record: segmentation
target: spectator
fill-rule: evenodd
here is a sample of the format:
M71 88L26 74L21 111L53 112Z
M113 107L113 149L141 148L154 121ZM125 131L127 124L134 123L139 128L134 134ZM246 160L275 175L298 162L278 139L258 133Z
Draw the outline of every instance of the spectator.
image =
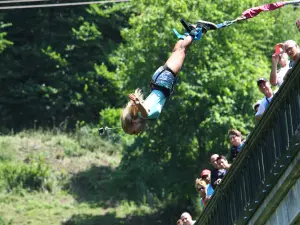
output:
M258 108L260 104L261 100L259 100L253 105L253 109L255 112L255 114L258 110Z
M298 29L300 33L300 18L297 18L296 21L296 26Z
M283 52L282 45L284 44L278 44L274 47L279 49L278 53L275 49L275 53L272 56L272 69L270 75L270 83L275 86L281 86L284 80L284 77L289 69L289 61L287 53ZM278 71L277 69L278 63L279 63L281 67Z
M263 78L259 78L257 81L257 84L261 93L262 93L265 95L263 99L262 99L257 112L255 115L257 120L259 120L266 109L272 100L274 95L272 90L270 84L267 79Z
M183 225L192 225L197 221L192 220L192 218L190 214L186 212L184 212L183 214L182 212L181 219L183 223Z
M176 224L179 225L183 225L183 221L180 219L178 219Z
M231 129L230 131L229 129L228 136L231 144L230 155L230 160L233 161L234 161L237 156L237 154L241 151L244 144L244 139L240 131L239 131L235 129Z
M212 195L213 195L214 191L211 185L206 183L206 181L200 178L200 179L197 178L195 182L195 187L200 194L201 195L200 204L204 207L206 206L208 202Z
M223 169L219 168L219 166L217 162L217 158L220 156L217 154L213 154L210 159L210 161L212 165L214 168L211 172L211 184L214 190L216 187L221 181L227 172L225 169Z
M225 156L222 155L218 157L217 160L219 167L228 171L231 166L231 164L229 164Z
M295 41L291 40L286 40L288 41L285 41L284 45L284 49L287 54L291 59L289 66L291 69L299 59L300 58L299 47Z
M201 178L208 184L212 183L211 182L211 171L207 169L204 169L201 173Z

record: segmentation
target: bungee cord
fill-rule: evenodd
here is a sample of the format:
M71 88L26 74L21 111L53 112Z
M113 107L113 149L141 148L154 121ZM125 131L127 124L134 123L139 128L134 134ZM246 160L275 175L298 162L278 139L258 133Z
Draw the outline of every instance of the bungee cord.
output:
M0 4L6 4L21 3L34 2L38 2L49 1L51 0L8 0L6 1L0 1Z
M291 1L285 1L272 3L259 6L251 8L248 9L243 12L242 15L235 19L230 21L224 21L223 23L217 24L218 28L223 28L231 25L237 22L238 22L252 18L256 16L262 12L267 11L272 11L280 8L287 5L294 5L294 7L295 7L299 6L300 2L300 0L293 0Z
M105 1L98 1L80 2L61 3L50 4L46 4L30 5L12 6L6 6L0 7L0 10L6 10L19 9L38 8L58 7L75 6L85 5L98 4L117 3L125 2L129 2L131 0L109 0ZM27 2L32 1L41 1L43 0L27 0ZM25 2L26 0L25 1L21 1L21 2ZM45 0L43 1L48 1L49 0Z

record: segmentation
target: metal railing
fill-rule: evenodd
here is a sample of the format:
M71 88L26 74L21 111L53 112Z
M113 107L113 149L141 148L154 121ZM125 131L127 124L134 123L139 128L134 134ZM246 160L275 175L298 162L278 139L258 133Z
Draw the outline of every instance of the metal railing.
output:
M261 119L249 136L242 150L231 167L228 174L224 178L198 220L195 225L215 225L246 224L272 188L277 182L284 170L290 163L300 148L299 140L300 126L300 62L298 62L287 76L286 80L275 95L272 101L263 115Z

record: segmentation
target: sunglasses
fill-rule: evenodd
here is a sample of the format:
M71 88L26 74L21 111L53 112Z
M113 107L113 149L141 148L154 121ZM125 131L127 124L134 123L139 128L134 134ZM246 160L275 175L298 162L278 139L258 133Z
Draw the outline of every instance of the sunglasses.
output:
M295 46L294 44L293 46L286 48L285 52L288 52L292 50Z
M205 187L201 187L197 188L197 191L200 191L205 189Z

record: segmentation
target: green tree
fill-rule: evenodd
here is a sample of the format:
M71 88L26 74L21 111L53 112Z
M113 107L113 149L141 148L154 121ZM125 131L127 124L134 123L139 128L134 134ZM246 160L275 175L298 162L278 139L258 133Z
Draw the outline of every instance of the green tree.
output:
M2 53L5 49L13 44L13 43L5 38L8 35L6 34L8 33L1 31L7 27L11 26L11 24L7 24L7 23L0 22L0 53Z
M108 5L103 7L99 6L64 8L49 8L2 12L0 16L3 21L12 23L12 26L6 28L7 38L15 44L4 51L0 66L2 72L0 76L0 106L6 110L1 110L2 125L11 128L31 127L35 120L38 125L47 126L57 126L63 122L69 126L74 126L77 121L98 122L100 111L109 106L119 106L119 90L110 78L110 74L106 68L113 70L113 65L108 62L108 54L117 47L121 41L120 30L127 22L129 8L115 15L116 6Z

